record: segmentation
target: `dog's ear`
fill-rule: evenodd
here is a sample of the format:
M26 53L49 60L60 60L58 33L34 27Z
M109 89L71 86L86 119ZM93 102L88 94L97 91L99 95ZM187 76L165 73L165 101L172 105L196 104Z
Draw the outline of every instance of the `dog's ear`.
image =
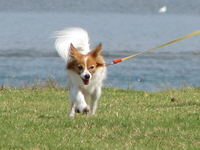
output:
M71 42L70 49L70 54L71 58L77 58L78 53L79 54L78 50L74 47L72 43Z
M102 45L100 42L99 46L97 46L93 51L92 49L91 53L93 57L98 57L101 51L103 46Z

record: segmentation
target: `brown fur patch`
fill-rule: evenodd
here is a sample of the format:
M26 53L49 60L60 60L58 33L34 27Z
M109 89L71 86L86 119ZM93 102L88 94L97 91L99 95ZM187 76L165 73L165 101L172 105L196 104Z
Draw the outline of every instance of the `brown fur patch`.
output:
M103 57L101 56L100 55L101 50L102 48L102 44L99 45L99 46L90 52L86 55L82 55L72 44L71 47L71 54L70 52L71 59L68 63L66 69L71 70L72 70L78 74L80 75L86 68L92 75L93 75L99 67L103 67L105 66ZM87 66L84 65L86 64Z

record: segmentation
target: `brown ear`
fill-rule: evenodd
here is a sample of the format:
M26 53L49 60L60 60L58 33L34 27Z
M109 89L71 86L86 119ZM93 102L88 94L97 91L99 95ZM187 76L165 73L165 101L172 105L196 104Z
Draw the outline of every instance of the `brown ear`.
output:
M72 43L71 42L70 49L70 56L73 58L77 58L77 56L79 53L75 47L74 47Z
M95 57L99 56L100 53L102 48L103 47L101 43L100 42L99 46L98 46L93 50L91 52L92 56Z

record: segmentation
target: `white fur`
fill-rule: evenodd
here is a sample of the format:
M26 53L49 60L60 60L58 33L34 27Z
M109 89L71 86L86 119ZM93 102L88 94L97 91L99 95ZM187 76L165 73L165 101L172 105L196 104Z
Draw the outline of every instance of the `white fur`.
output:
M76 73L70 70L67 70L67 75L68 73L70 91L69 92L71 104L71 108L69 113L68 116L73 117L75 114L75 110L77 109L81 112L85 111L83 110L85 109L89 109L89 107L86 101L87 98L91 98L90 110L89 115L95 114L97 107L97 103L101 95L102 82L106 77L106 67L100 67L90 78L90 82L88 85L84 85L82 80L80 76ZM90 53L89 43L89 39L88 35L86 31L80 28L71 28L69 29L57 32L57 39L55 43L55 47L59 55L66 61L70 60L69 56L70 50L70 44L72 43L77 50L84 55L86 55L89 51Z
M69 28L64 30L55 32L55 37L57 37L57 39L55 43L55 47L59 55L66 61L68 61L69 57L69 53L71 42L77 50L81 53L85 55L86 54L89 52L90 52L89 43L89 39L88 34L84 29L80 28Z

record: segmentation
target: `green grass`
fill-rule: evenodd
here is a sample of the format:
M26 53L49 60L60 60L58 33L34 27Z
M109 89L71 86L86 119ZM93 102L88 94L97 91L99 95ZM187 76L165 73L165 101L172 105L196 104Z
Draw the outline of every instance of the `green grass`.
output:
M68 91L63 89L48 88L44 89L33 89L24 88L20 89L5 89L0 91L0 149L61 149L140 149L153 149L151 150L160 149L200 149L200 88L187 88L179 90L171 89L159 92L152 92L127 90L112 88L105 88L99 102L99 107L95 116L87 117L86 115L76 114L75 118L67 118L70 104L69 103ZM172 97L182 100L180 102L171 102Z

